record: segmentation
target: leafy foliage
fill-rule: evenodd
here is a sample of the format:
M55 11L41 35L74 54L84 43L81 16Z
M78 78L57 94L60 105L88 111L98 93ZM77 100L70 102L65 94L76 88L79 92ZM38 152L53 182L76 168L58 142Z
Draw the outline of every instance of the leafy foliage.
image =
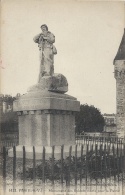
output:
M1 132L5 133L6 132L18 132L18 117L16 112L7 112L9 113L4 113L1 117Z
M63 159L63 163L61 163L61 160L55 160L55 158L53 163L52 164L52 159L46 160L44 166L44 176L46 180L49 179L50 181L55 180L60 180L62 175L64 181L68 182L75 179L76 177L77 179L90 178L96 180L98 179L109 178L112 176L116 177L116 176L120 177L120 173L122 173L122 167L120 168L118 163L122 162L123 164L123 157L118 157L114 158L113 155L108 153L109 152L101 151L100 155L100 151L94 152L96 151L90 151L86 154L88 155L83 155L82 158L78 156L77 161L73 155L70 160L68 156L66 159ZM43 179L42 174L43 176L43 162L42 160L41 164L37 165L35 169L35 172L36 178ZM28 168L28 166L26 172L26 177L28 180L32 180L34 176L32 167ZM23 174L22 172L21 177L23 180Z
M12 110L9 112L5 112L5 114L2 110L0 114L1 116L0 121L0 125L1 127L0 132L4 133L9 132L18 132L18 120L17 113L12 111ZM15 99L16 101L16 97L14 97L10 95L6 95L8 94L4 95L1 95L0 98L0 103L2 108L3 101L4 103L5 101L7 105L11 105L12 108L13 102Z
M77 134L84 132L82 131L87 132L101 132L103 131L104 123L105 125L104 119L101 113L98 109L93 106L88 106L86 103L85 105L81 105L80 108L80 112L76 114L76 133L79 133Z
M0 101L3 102L8 102L8 104L12 104L15 99L16 101L16 97L14 97L10 95L6 95L8 94L0 96Z

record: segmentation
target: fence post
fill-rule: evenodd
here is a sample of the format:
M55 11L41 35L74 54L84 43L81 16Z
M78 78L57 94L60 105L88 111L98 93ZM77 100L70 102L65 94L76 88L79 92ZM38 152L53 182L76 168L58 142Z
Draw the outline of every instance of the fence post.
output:
M54 151L55 147L53 145L52 147L52 167L51 172L52 170L51 174L52 172L52 184L54 188Z
M101 190L102 188L102 180L103 176L102 171L103 160L102 147L102 143L100 146L100 166L101 178Z
M13 189L16 189L16 148L17 147L13 146Z
M25 195L25 188L26 174L26 157L25 146L23 146L23 192Z
M90 135L88 135L88 145L90 142Z
M35 151L35 147L33 145L33 195L35 193L35 189L36 175L36 169L35 171L36 167L36 162Z
M96 175L95 173L96 177L95 176L96 184L96 193L97 191L97 185L98 181L97 183L98 173L98 168L97 161L98 163L97 158L97 153L98 145L96 143L95 148L95 171Z
M99 137L99 142L101 145L101 137Z
M94 133L94 140L93 144L95 147L96 142L96 138Z
M75 189L77 189L77 144L75 147Z
M123 142L122 144L122 139L120 142L120 147L121 145L120 150L120 165L121 169L120 170L121 174L122 188L123 189L124 188L123 184L124 184L123 180L124 176L124 160L123 153L122 148L123 150L122 146Z
M104 156L105 170L105 188L107 188L107 155L106 151L107 147L106 148L106 143L105 141L104 150Z
M117 152L116 156L117 160L117 171L118 183L118 187L119 185L119 164L120 166L119 159L119 150L118 137L117 140Z
M116 172L115 159L115 151L114 142L113 145L112 149L113 153L113 165L114 165L113 169L114 173L114 190L116 187L115 188L116 182Z
M78 144L78 136L76 132L75 136L76 140L76 144Z
M63 155L64 149L64 145L62 145L61 148L61 187L63 190Z
M87 185L88 175L88 145L87 143L86 153L85 166L85 179L86 177L85 182L86 190L87 192L87 187L88 183Z
M42 158L42 194L44 195L45 193L45 147L43 147Z
M70 146L69 149L69 157L68 170L68 175L67 176L68 178L66 182L66 185L69 189L70 187L70 176L71 162L71 158L72 146Z
M86 135L84 133L84 144L86 144Z
M4 195L6 194L6 149L7 148L3 147L3 191Z
M91 151L90 164L90 193L92 190L92 175L91 175L93 171L93 165L92 167L93 163L92 165L93 159L93 143L92 143L90 151Z
M81 189L82 180L83 172L83 143L81 146L81 166L80 179L80 191Z
M84 135L82 135L82 137L80 139L80 144L83 144L85 142Z

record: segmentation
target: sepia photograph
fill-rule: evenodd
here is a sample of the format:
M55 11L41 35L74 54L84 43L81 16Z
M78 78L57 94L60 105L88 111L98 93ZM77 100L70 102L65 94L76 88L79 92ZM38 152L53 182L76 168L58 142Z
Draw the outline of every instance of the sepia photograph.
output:
M125 1L112 1L52 0L0 0L0 98L0 195L23 194L28 195L32 194L55 195L114 194L123 195L125 192L125 144L124 140L125 136Z

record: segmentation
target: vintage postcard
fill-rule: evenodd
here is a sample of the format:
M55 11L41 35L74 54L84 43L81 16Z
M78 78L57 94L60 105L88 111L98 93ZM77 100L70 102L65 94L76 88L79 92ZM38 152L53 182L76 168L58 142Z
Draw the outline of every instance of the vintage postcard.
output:
M63 0L58 1L30 0L0 0L0 39L1 43L0 50L0 127L0 194L6 195L17 194L47 194L61 195L90 194L124 194L125 168L124 154L125 118L125 5L124 1L79 1L71 0L67 1Z

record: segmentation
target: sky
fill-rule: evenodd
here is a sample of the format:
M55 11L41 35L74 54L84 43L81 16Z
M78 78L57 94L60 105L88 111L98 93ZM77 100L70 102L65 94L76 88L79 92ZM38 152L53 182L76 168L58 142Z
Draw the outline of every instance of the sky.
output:
M15 95L19 93L23 94L27 93L27 89L31 86L37 83L39 71L39 52L37 44L33 42L33 37L41 32L40 26L43 24L47 24L50 30L55 36L55 45L58 53L54 57L54 72L63 74L67 79L69 87L67 94L76 97L78 101L82 104L94 105L96 107L103 113L116 113L116 82L114 76L114 69L113 60L116 54L123 35L125 21L124 12L124 2L109 1L93 2L69 0L70 1L54 1L26 0L28 1L20 0L6 0L1 2L1 57L0 61L1 69L1 93Z

